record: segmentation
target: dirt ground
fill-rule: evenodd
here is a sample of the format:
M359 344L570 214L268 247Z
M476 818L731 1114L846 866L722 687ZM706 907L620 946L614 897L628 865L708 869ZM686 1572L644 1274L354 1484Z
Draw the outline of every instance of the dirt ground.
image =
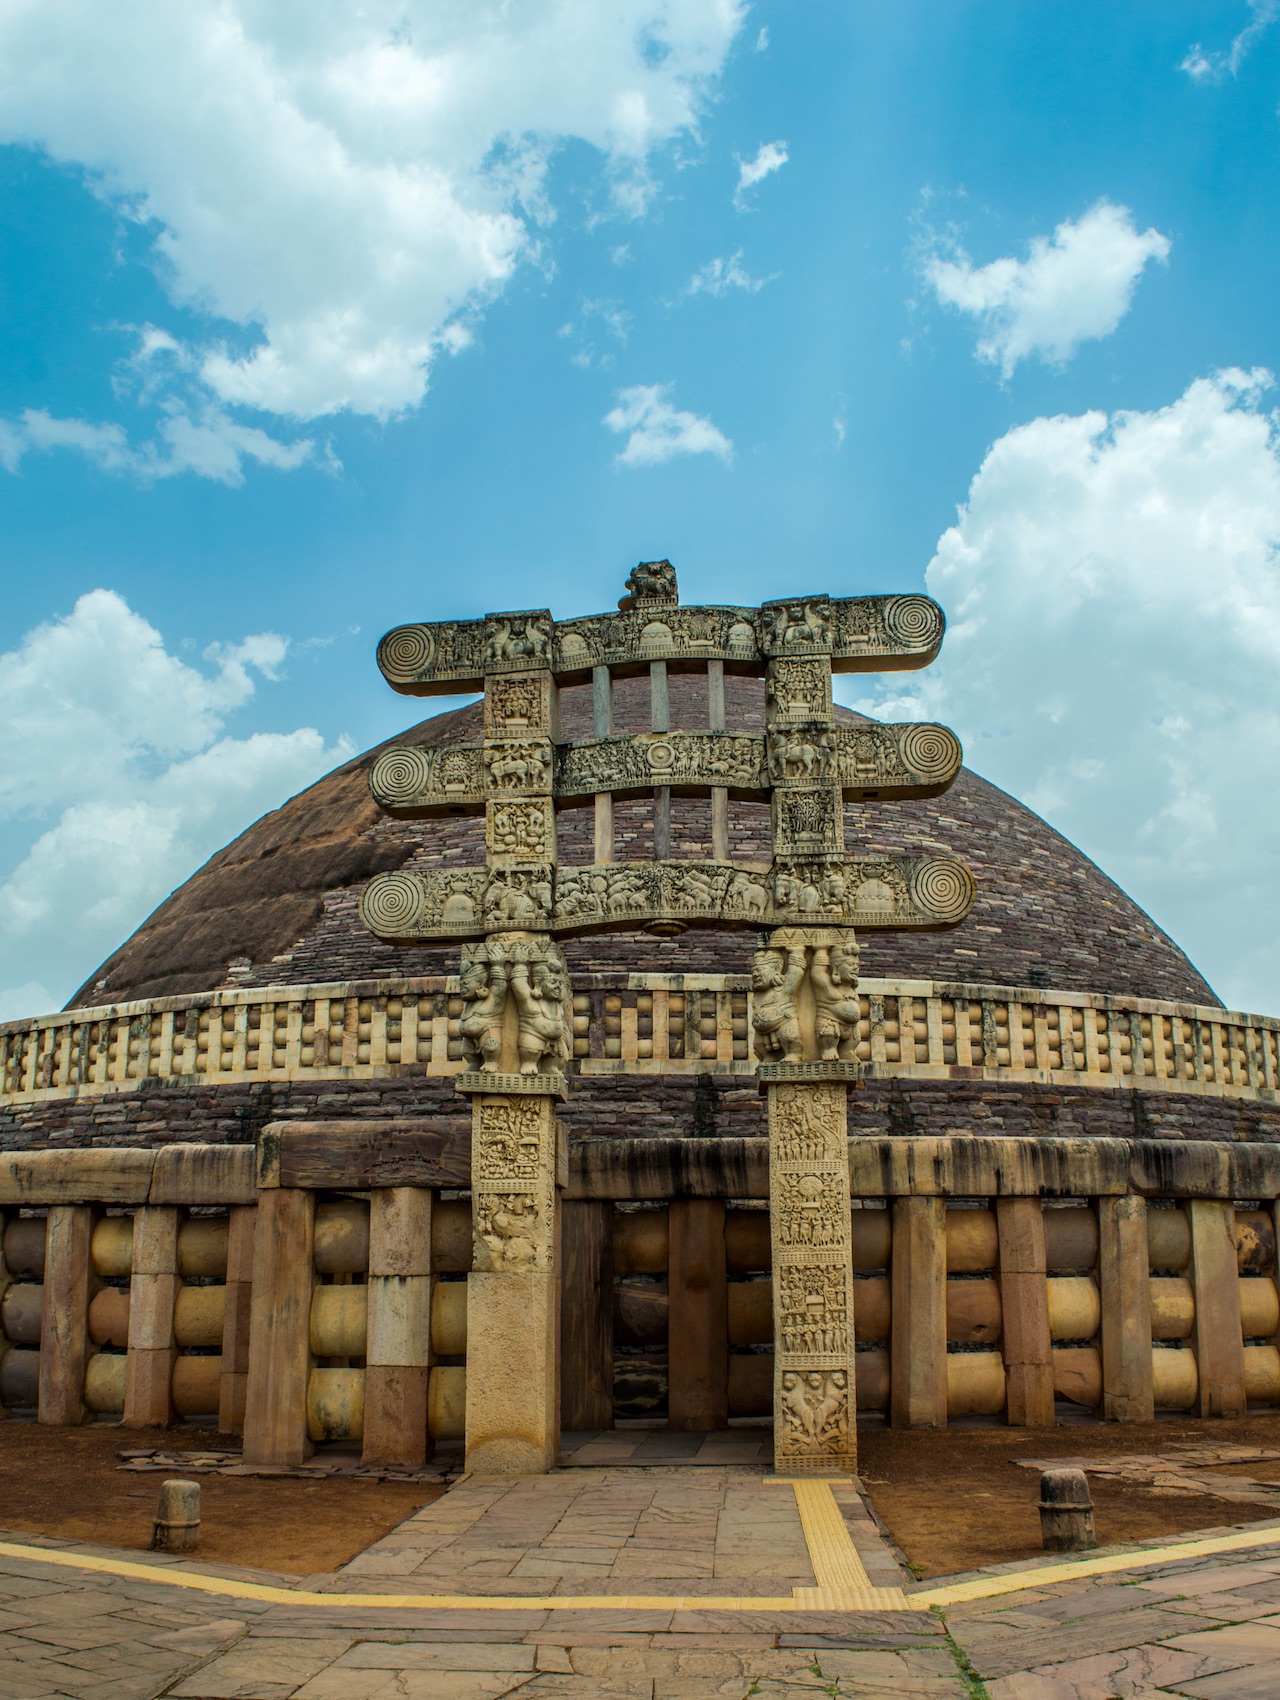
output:
M148 1548L160 1482L179 1471L135 1473L117 1469L120 1449L152 1447L197 1452L219 1444L217 1436L204 1431L176 1429L126 1430L114 1425L94 1424L71 1430L19 1421L0 1421L0 1528L142 1550ZM202 1523L197 1558L306 1575L334 1570L445 1490L440 1485L331 1478L310 1481L296 1478L229 1477L200 1472Z
M875 1509L918 1576L932 1577L1041 1555L1037 1472L1015 1465L1017 1458L1094 1457L1163 1453L1180 1446L1280 1446L1280 1414L1269 1414L1213 1421L1160 1420L1149 1424L1074 1424L1044 1431L1013 1430L995 1426L952 1427L944 1431L863 1430L858 1435L860 1472ZM1165 1493L1091 1477L1097 1540L1104 1545L1280 1517L1280 1508L1229 1501L1212 1496ZM1238 1473L1274 1481L1267 1465L1241 1466Z

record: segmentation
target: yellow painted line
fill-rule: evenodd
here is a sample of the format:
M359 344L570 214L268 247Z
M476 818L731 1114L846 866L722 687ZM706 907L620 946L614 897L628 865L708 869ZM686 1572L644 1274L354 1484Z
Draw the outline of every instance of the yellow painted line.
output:
M317 1592L210 1575L186 1569L0 1541L0 1558L171 1587L223 1598L253 1600L275 1605L328 1609L484 1611L599 1611L638 1610L696 1612L912 1611L994 1597L1087 1577L1280 1544L1280 1526L1257 1527L1223 1536L1128 1549L1123 1552L1019 1570L911 1592L871 1587L854 1548L852 1562L836 1548L832 1531L823 1530L828 1513L815 1509L817 1498L812 1496L806 1530L818 1585L812 1588L797 1587L787 1596L682 1596L650 1595L518 1596ZM826 1484L808 1482L796 1485L811 1488ZM827 1486L831 1508L839 1514Z
M913 1591L906 1597L911 1608L944 1606L1057 1584L1062 1582L1159 1564L1165 1564L1269 1545L1280 1545L1280 1526L1273 1524L1219 1536L1126 1549L1120 1552L987 1576L953 1585Z

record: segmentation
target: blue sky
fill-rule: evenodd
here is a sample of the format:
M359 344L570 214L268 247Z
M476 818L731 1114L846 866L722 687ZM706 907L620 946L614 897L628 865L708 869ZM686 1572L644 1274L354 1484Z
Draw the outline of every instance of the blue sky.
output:
M1145 902L1233 1004L1280 1011L1274 908L1280 771L1280 472L1276 436L1280 5L1226 3L756 3L717 0L328 6L11 0L0 20L0 502L3 506L0 708L15 758L0 785L0 1016L59 1002L168 890L255 815L408 720L372 664L376 636L393 622L510 606L609 607L636 559L670 555L688 601L929 586L953 621L943 662L923 679L846 680L843 697L887 716L937 715L957 725L974 766L1040 809Z

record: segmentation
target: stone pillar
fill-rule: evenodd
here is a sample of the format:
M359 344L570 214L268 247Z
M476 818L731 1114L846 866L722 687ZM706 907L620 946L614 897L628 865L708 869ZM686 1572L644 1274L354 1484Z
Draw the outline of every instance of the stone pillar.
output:
M943 1197L909 1196L895 1200L892 1237L890 1390L892 1426L939 1428L947 1426L946 1275L946 1205Z
M568 1200L561 1205L561 1426L570 1432L609 1429L613 1426L614 1295L612 1243L612 1200Z
M1193 1199L1188 1202L1192 1243L1192 1274L1195 1301L1194 1346L1198 1370L1197 1413L1201 1416L1243 1416L1246 1408L1243 1369L1243 1352L1234 1210L1230 1201Z
M370 1234L363 1451L364 1460L415 1469L423 1466L429 1453L427 1406L430 1349L432 1192L427 1188L374 1189L370 1199Z
M92 1211L88 1205L54 1205L48 1210L42 1304L38 1421L51 1425L76 1425L84 1420L84 1380L88 1351L88 1310L92 1281L90 1254Z
M1154 1405L1150 1305L1150 1273L1145 1200L1137 1194L1099 1198L1099 1274L1103 1392L1102 1411L1104 1418L1124 1422L1146 1422L1154 1419Z
M229 1214L228 1248L219 1407L219 1432L241 1432L244 1426L248 1377L252 1287L257 1205L230 1207Z
M172 1414L171 1384L175 1357L174 1314L179 1281L177 1255L178 1209L165 1206L146 1206L135 1210L134 1219L126 1383L123 1423L125 1427L167 1426Z
M775 1364L774 1395L775 1470L856 1469L856 1421L854 1356L852 1236L847 1137L847 1086L843 1079L807 1079L803 1066L763 1065L768 1107Z
M720 1199L673 1199L670 1206L668 1252L669 1329L668 1352L669 1374L668 1428L679 1431L707 1432L728 1428L728 1398L727 1281L725 1235L725 1202Z
M1004 1362L1006 1371L1006 1407L1009 1426L1052 1427L1055 1421L1054 1389L1049 1321L1044 1221L1041 1200L1037 1198L1000 1198L996 1200Z
M313 1449L307 1435L306 1396L311 1363L309 1335L314 1269L315 1193L309 1190L266 1186L260 1191L254 1254L250 1341L243 1456L246 1463L298 1465Z
M468 1277L466 1468L479 1475L543 1474L556 1466L559 1434L557 1216L555 1099L564 1083L541 1076L467 1074L459 1078L473 1094L472 1194L474 1250L472 1271Z

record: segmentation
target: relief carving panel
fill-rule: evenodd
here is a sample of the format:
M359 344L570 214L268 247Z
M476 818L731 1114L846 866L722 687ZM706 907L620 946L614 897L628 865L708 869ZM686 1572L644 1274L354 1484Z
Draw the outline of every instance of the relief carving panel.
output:
M856 1458L854 1383L854 1295L851 1220L848 1174L846 1087L838 1082L772 1084L767 1088L770 1154L770 1210L773 1263L775 1371L775 1468L855 1468Z

